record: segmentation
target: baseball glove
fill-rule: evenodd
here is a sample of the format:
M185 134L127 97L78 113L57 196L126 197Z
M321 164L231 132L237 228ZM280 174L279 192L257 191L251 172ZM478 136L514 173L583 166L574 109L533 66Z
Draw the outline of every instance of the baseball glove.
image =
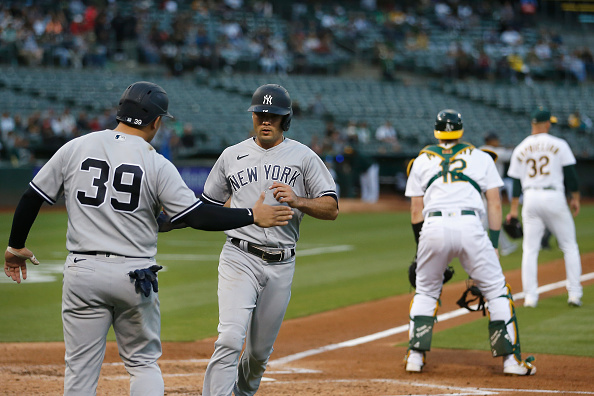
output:
M511 217L508 222L507 220L503 223L503 228L507 235L513 239L523 238L523 230L521 222L515 217Z
M413 260L408 269L408 275L410 284L415 288L416 288L416 277L417 261L417 257L416 254ZM444 272L444 276L443 281L444 284L450 280L453 277L454 273L454 269L452 266L448 266Z
M486 316L486 310L484 297L478 287L475 285L473 280L470 278L466 280L467 289L463 293L461 297L457 302L457 303L461 308L465 308L470 311L482 311L484 316ZM477 308L473 309L468 305L474 302L477 302ZM469 294L471 295L469 298Z

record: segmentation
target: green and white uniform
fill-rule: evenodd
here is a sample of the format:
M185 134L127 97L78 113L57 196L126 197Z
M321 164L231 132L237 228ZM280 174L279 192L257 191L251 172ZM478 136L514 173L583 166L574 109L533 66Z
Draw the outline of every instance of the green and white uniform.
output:
M410 349L408 359L417 359L415 363L422 367L424 352L430 350L432 326L439 306L439 299L442 291L444 271L453 258L457 257L466 273L472 278L488 303L490 322L502 323L509 336L509 349L502 352L498 345L493 350L494 356L507 355L503 365L518 364L513 355L520 353L513 303L495 250L482 224L480 216L485 210L481 194L488 190L501 187L503 182L490 155L466 143L445 143L424 148L413 162L405 192L406 197L423 197L424 207L423 211L424 219L417 250L416 290L410 309Z
M527 137L514 149L508 173L510 177L520 180L522 189L523 199L522 214L523 230L522 281L525 300L535 305L538 301L538 282L537 275L538 257L542 238L546 229L550 230L557 240L558 244L564 255L567 282L566 286L569 298L580 300L583 294L580 278L581 274L581 260L577 242L575 224L567 202L564 180L564 168L576 165L576 160L566 140L544 133L539 133Z

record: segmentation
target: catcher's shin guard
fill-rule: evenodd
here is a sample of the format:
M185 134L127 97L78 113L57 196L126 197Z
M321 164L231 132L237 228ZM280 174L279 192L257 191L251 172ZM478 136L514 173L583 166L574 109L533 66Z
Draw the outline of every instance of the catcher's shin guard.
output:
M511 292L510 286L506 283L507 294L499 297L500 298L506 298L509 303L509 308L511 312L511 317L507 322L503 320L495 320L489 322L489 337L492 355L493 357L504 356L511 354L514 354L519 361L521 361L521 352L520 343L517 320L513 298ZM512 324L513 334L508 331L508 325Z
M429 351L431 344L433 327L435 322L435 316L426 316L418 315L411 318L413 322L413 327L409 342L409 349L420 351Z

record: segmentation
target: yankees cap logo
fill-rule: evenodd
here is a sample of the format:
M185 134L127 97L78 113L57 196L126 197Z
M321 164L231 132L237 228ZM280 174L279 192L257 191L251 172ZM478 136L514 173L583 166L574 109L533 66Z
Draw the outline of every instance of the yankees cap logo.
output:
M264 95L263 102L263 104L268 105L272 105L272 99L273 99L272 95L271 95L267 94L269 95Z
M250 154L246 154L241 156L239 155L237 156L237 160L240 160L248 156Z

